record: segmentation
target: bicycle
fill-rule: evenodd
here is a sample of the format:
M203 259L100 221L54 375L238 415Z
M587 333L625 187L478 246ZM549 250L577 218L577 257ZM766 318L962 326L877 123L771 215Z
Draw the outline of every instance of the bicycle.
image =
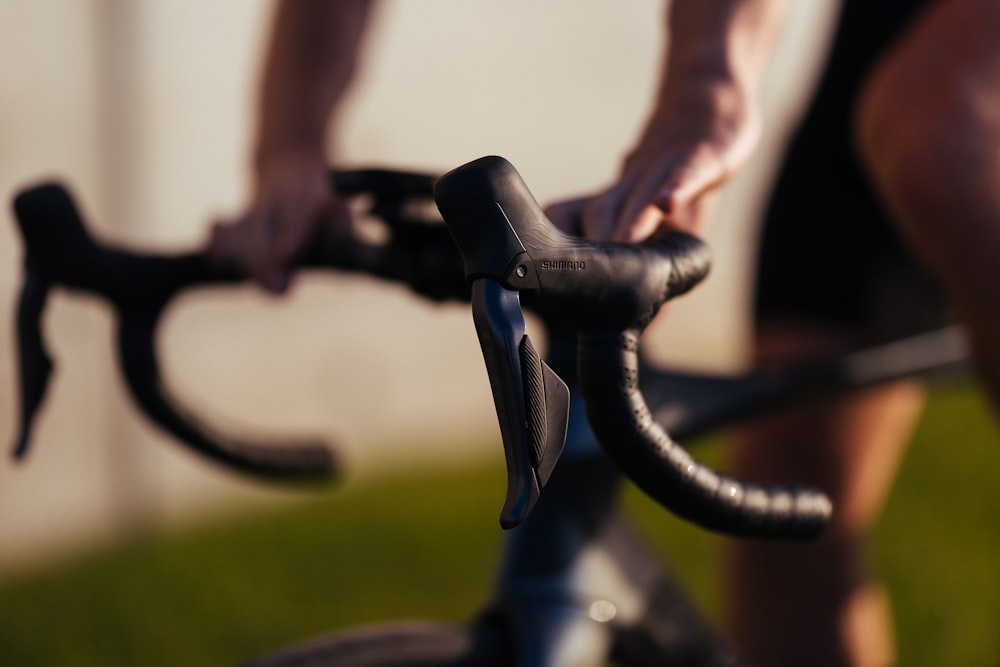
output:
M830 515L829 500L810 490L763 489L724 478L694 461L665 434L688 438L753 413L819 392L844 390L910 375L960 370L966 354L960 330L947 329L846 355L797 371L714 378L641 367L638 346L641 330L664 301L693 287L707 270L708 256L698 241L683 236L641 246L606 246L564 236L551 228L513 167L500 158L483 158L440 177L373 170L333 173L331 183L345 193L371 195L371 213L387 222L392 239L382 246L319 237L302 259L302 265L358 270L406 283L428 298L470 301L491 381L507 461L508 486L500 521L510 532L495 597L469 625L408 624L339 633L264 657L253 665L598 665L612 655L624 664L734 665L737 659L699 616L615 506L621 470L662 505L705 528L740 535L813 537ZM131 392L148 418L200 453L245 473L282 479L330 476L338 466L329 446L314 442L254 442L216 432L201 419L191 417L160 381L154 343L158 315L175 294L193 286L241 281L238 272L211 264L202 252L175 256L137 253L101 244L91 239L66 191L50 184L21 194L14 205L28 252L18 323L22 368L22 427L15 450L23 456L51 367L38 327L48 288L55 283L100 294L114 304L119 320L119 361ZM549 328L549 353L544 361L524 333L521 296ZM412 218L412 205L433 194L447 226ZM607 453L580 435L588 419ZM578 390L589 406L586 419L571 394ZM574 436L562 451L570 427Z

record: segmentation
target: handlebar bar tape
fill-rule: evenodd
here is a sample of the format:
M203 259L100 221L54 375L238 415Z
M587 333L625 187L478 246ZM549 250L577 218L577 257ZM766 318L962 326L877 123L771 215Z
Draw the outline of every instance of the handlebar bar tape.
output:
M812 539L821 532L832 515L832 503L823 493L808 489L789 487L771 487L745 483L718 473L692 458L685 449L675 442L654 419L639 388L638 332L632 330L616 334L585 334L578 337L580 392L585 396L588 419L604 449L626 475L645 493L675 514L704 528L736 536L767 538Z
M178 404L162 383L154 345L156 327L164 307L175 294L189 285L238 282L239 275L213 267L202 252L171 256L146 255L102 246L90 236L69 193L60 185L48 184L24 192L15 198L14 209L26 247L25 276L18 316L22 393L21 427L15 447L15 456L23 456L27 450L33 417L42 401L52 363L41 340L40 322L49 286L57 283L73 290L97 294L107 299L116 310L118 325L118 357L121 371L140 409L154 423L202 455L236 469L261 476L299 479L328 478L336 468L333 454L327 445L316 441L256 442L216 433Z

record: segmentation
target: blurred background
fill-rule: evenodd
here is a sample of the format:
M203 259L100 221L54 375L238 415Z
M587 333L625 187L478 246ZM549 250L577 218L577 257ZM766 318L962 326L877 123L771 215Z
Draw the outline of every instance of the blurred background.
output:
M248 190L247 170L257 73L272 7L266 0L133 0L4 0L0 7L0 190L7 201L21 188L54 177L71 187L92 230L105 239L139 248L181 250L203 244L210 220L239 211ZM339 135L345 163L441 172L485 154L510 158L541 202L595 190L609 181L643 120L654 88L662 43L659 3L595 6L582 13L574 2L467 3L456 0L385 3L376 17L373 36ZM459 462L498 453L467 444L497 430L486 377L468 313L461 307L428 305L399 289L352 276L302 275L289 299L271 299L248 288L186 296L168 313L161 342L168 380L199 409L243 427L337 437L342 444L351 480L379 467ZM273 492L196 459L151 429L133 410L117 376L112 355L113 321L104 303L57 291L45 313L45 334L57 366L27 460L0 464L0 568L56 553L123 531L274 496ZM732 187L711 237L716 259L712 276L660 331L659 355L680 364L721 368L739 365L743 351L746 250L751 246L759 183L769 174L770 146ZM799 9L769 86L794 90L811 67L808 46L816 45L827 1ZM0 312L12 314L19 286L21 249L7 205L0 231ZM11 325L0 328L3 438L13 441L18 413ZM774 125L796 107L785 94L772 94Z
M272 488L205 463L152 429L134 410L114 366L112 317L104 303L58 290L49 300L43 330L57 367L25 461L0 460L0 664L228 664L332 627L399 615L463 617L475 610L488 590L501 538L496 520L504 489L502 453L487 379L467 308L427 304L399 288L355 276L302 274L288 298L268 298L251 287L188 294L167 313L160 342L167 380L197 410L244 430L336 437L345 461L346 475L334 492ZM248 192L247 166L258 67L272 6L267 0L0 0L0 192L7 203L19 189L52 178L70 185L93 232L118 244L168 251L199 247L213 218L237 213ZM595 190L609 182L645 117L663 48L660 3L580 3L576 0L486 2L389 0L377 13L364 64L338 132L345 166L378 166L440 172L489 153L508 157L542 203ZM904 665L996 665L1000 620L999 537L991 529L1000 505L989 493L1000 465L995 428L976 390L964 384L936 394L887 512L874 550L896 600ZM791 19L766 81L766 140L747 169L727 187L708 237L716 259L711 277L647 335L655 362L714 370L739 369L746 359L748 279L764 187L823 50L834 0L791 3ZM717 615L717 539L682 524L630 491L627 502L711 615ZM12 318L20 283L21 246L7 205L0 216L0 373L0 447L16 437L18 408ZM718 446L708 442L703 456L718 462Z

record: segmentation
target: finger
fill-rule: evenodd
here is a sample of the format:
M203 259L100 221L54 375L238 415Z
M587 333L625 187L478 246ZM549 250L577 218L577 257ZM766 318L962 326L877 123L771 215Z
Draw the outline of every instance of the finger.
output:
M633 178L628 189L621 193L620 202L616 210L610 208L606 215L613 216L610 240L617 242L636 243L643 241L650 237L662 223L663 213L660 209L650 203L663 179L662 174L669 172L669 162L645 173L638 178Z
M617 225L612 240L619 242L632 243L639 243L651 237L664 224L664 214L658 207L650 205L642 209L630 222Z
M308 194L299 195L278 200L274 203L274 209L264 219L261 236L262 244L254 247L260 252L259 266L256 270L263 288L274 293L282 293L288 290L292 282L293 266L315 230L318 218L316 198Z
M700 153L664 163L659 169L648 172L641 185L633 190L624 206L616 226L616 241L639 242L652 235L660 226L687 231L696 231L690 226L702 218L695 214L696 202L724 182L727 175L718 159L711 153L700 151Z
M302 195L284 202L279 214L274 221L272 255L274 269L286 268L296 259L309 239L319 220L324 204L317 205L315 198L308 195Z
M583 234L582 223L582 213L593 197L580 197L574 199L566 200L550 205L544 209L545 215L554 225L564 233L579 236Z
M751 123L732 143L723 145L715 144L702 145L691 150L678 165L673 178L665 179L652 200L653 205L661 209L669 219L674 213L690 207L694 201L713 191L726 182L749 158L757 142L759 129Z
M251 213L244 221L245 226L242 232L244 237L243 250L245 265L248 275L267 291L281 294L287 287L287 278L276 269L276 264L273 259L273 241L277 216L268 210L258 210Z
M581 224L583 235L587 238L599 241L611 241L615 235L620 212L630 185L626 182L619 182L588 203L582 211Z
M726 175L720 166L714 167L699 166L686 169L679 177L667 182L657 189L650 203L657 208L667 217L672 217L676 214L680 215L682 211L692 205L692 203L720 185L726 180Z
M235 222L217 221L211 225L208 247L209 260L216 266L235 271L251 279L269 291L281 291L284 287L273 276L268 264L267 251L269 244L269 217L260 211L251 211Z
M241 265L235 247L235 236L233 232L235 224L222 220L214 220L209 227L209 236L207 244L207 254L211 263L216 266L223 267L233 267L238 269Z

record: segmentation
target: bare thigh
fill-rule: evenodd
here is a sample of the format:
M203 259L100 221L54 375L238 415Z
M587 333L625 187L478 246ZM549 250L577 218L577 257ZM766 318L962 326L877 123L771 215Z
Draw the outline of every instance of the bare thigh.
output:
M1000 405L1000 293L995 288L997 263L1000 258L1000 4L994 0L942 0L925 11L884 58L869 79L857 108L857 140L870 174L902 235L946 291L969 326L981 369L996 402Z

